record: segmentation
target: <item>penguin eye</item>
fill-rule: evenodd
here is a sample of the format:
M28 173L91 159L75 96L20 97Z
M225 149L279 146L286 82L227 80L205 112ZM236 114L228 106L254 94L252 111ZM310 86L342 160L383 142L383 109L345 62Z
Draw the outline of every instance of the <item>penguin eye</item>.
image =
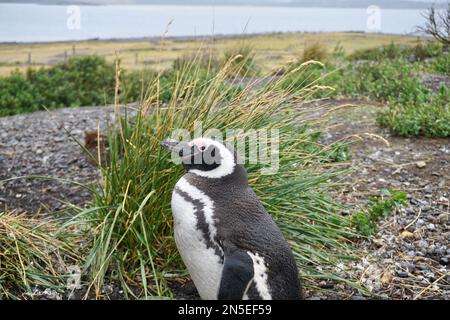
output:
M199 150L203 152L204 150L205 152L206 146L203 145L199 147Z

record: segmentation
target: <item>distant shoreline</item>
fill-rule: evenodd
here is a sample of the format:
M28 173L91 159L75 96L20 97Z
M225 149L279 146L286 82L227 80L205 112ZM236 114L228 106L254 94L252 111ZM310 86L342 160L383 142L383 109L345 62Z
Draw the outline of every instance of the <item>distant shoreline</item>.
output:
M428 38L426 36L414 33L410 34L375 33L371 33L363 31L346 31L324 32L313 32L311 31L307 32L298 31L294 32L268 32L245 34L225 34L209 35L187 36L167 36L162 39L177 42L192 41L206 41L210 40L243 39L261 36L280 35L325 34L350 34L379 36L408 37L414 36L422 38ZM68 44L88 42L115 42L119 43L128 42L148 42L155 43L159 42L162 38L161 36L151 36L149 37L123 38L107 38L103 39L95 38L80 40L43 41L25 42L12 41L10 42L0 42L0 45L28 45L63 44L68 43Z
M344 3L338 4L332 4L316 3L312 2L308 3L260 3L250 3L252 4L223 2L219 1L213 4L194 2L189 4L172 2L164 3L88 3L81 1L74 1L70 3L66 3L55 1L37 3L33 1L15 2L0 0L0 4L12 4L16 5L27 4L31 4L43 6L67 6L71 5L88 6L191 6L212 7L210 6L221 7L270 7L293 8L344 9L365 9L369 6L366 4L348 4ZM407 3L400 4L396 2L387 6L385 5L379 5L381 9L404 10L412 9L415 10L427 10L433 3L409 1L402 1ZM445 7L445 3L435 3L436 8L440 9Z

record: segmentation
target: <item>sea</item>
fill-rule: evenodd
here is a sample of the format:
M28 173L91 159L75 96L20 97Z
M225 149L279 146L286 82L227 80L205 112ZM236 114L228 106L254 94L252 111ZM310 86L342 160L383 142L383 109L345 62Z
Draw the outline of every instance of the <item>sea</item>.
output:
M424 22L423 11L415 9L385 9L374 6L364 9L338 8L267 7L261 6L184 6L152 5L117 5L95 6L86 5L74 6L2 3L0 7L0 42L39 42L70 41L92 39L122 39L156 37L194 37L218 35L236 35L281 32L332 32L347 31L404 35L416 33L416 27Z

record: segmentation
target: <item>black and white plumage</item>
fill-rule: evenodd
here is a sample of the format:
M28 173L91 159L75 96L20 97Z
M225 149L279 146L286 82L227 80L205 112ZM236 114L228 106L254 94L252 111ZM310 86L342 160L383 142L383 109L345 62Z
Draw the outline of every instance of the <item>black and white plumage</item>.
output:
M198 138L189 143L170 140L164 141L161 145L181 156L186 173L177 183L172 193L172 207L174 222L174 234L177 247L199 293L202 299L301 299L301 288L297 269L292 252L279 229L248 184L247 174L243 165L238 163L238 154L231 148L220 142L205 138Z

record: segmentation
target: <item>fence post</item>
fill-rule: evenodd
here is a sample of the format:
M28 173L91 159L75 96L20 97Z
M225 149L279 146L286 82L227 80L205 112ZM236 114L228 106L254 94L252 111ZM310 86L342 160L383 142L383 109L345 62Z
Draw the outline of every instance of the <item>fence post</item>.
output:
M135 53L135 65L138 65L139 61L138 57L138 53Z
M68 58L68 54L66 49L64 52L64 62L67 62Z
M28 67L31 67L32 63L32 57L31 52L28 52L28 62L27 60Z
M72 49L72 55L75 56L76 54L76 46L77 45L73 44Z

